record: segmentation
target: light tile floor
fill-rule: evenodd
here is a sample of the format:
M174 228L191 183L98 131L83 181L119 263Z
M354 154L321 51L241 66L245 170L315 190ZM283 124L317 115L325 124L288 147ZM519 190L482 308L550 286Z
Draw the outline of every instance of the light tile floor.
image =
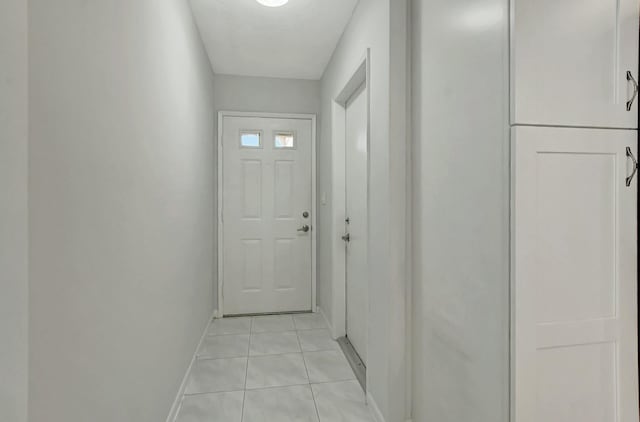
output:
M214 320L198 354L187 384L176 422L373 422L365 401L364 394L338 344L332 338L320 314L304 314L232 318Z

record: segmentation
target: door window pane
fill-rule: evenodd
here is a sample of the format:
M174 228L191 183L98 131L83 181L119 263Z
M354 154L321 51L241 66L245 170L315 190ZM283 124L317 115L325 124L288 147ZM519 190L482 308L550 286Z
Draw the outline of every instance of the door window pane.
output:
M277 132L275 135L275 148L295 148L294 141L294 132Z
M240 141L241 147L250 148L261 148L261 133L258 131L247 131L245 132L241 132L240 137Z

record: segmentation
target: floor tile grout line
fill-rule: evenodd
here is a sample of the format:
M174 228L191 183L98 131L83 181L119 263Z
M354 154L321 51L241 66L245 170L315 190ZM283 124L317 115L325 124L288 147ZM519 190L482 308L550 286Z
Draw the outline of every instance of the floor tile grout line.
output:
M280 314L276 315L253 316L251 318L252 323L251 328L251 334L256 334L274 332L291 331L295 331L295 323L293 319L293 315L291 314ZM277 330L273 331L269 330L265 331L254 332L253 322L258 318L268 318L270 317L289 317L293 326L293 330Z
M298 355L302 355L303 359L305 355L317 354L322 353L337 353L342 351L333 349L329 349L325 350L305 350L293 352L275 353L266 355L240 356L234 356L218 358L203 358L197 359L201 361L214 360L221 360L244 359L255 359L268 358L277 356ZM338 381L350 381L348 380L335 380ZM298 337L298 343L300 346L300 340ZM330 380L325 382L331 382ZM302 346L299 347L302 349ZM306 360L305 363L306 366Z
M241 389L235 389L225 390L210 392L201 392L197 393L183 394L182 399L201 396L233 393L258 391L264 391L278 389L284 389L294 387L302 387L307 386L311 387L318 385L341 384L350 383L354 383L358 381L355 379L351 379L347 380L340 380L324 381L309 383L299 383L283 385L262 387L253 388L249 388L245 390Z
M248 374L249 358L251 343L251 335L253 324L253 318L251 318L250 322L249 333L250 331L249 338L247 354L247 360L246 364L245 375L243 395L243 399L241 413L241 417L239 422L243 422L244 418L244 411L246 399L247 391L247 382Z
M183 394L180 400L180 403L172 421L172 422L176 422L182 410L182 408L184 401L185 396L184 393Z
M249 332L237 332L235 333L222 333L218 334L214 333L208 333L207 332L206 337L221 337L240 336L244 336L252 334Z
M244 409L246 398L246 390L242 392L243 394L243 398L241 412L241 416L239 421L237 422L243 422L244 418Z
M333 344L334 342L336 347L330 349L328 348L320 348L316 350L307 350L305 351L302 347L301 343L300 343L302 351L305 352L313 352L330 351L334 351L339 350L340 347L338 343L333 339L329 336L330 339ZM302 331L312 331L317 330L315 329L311 330L299 330ZM298 337L300 339L299 334L301 332L297 331ZM324 330L326 329L317 329L318 330L316 331Z
M304 353L310 354L309 353L335 352L340 351L337 349L324 349L312 350L293 351L285 352L264 354L252 355L241 355L222 357L208 357L204 356L202 357L198 357L197 361L227 360L238 359L254 358L258 358L274 356L279 356Z
M264 358L268 357L288 355L297 354L308 354L330 352L341 352L341 350L335 349L321 349L319 350L308 350L296 351L277 353L268 354L252 355L241 355L222 357L205 357L207 356L200 357L199 356L197 360L201 361L212 360L237 359L250 358Z
M304 352L301 352L302 354L303 363L305 367L305 369L309 383L309 388L314 405L318 422L320 422L320 417L316 400L315 399L315 395L314 395L310 377L308 369L304 355ZM300 340L298 332L296 330L296 337L297 337L300 349L302 350L302 346Z
M185 398L191 397L195 397L209 395L223 394L234 393L242 392L245 390L237 389L231 389L229 390L223 390L211 392L204 392L185 394L184 395Z
M247 356L242 355L244 356L239 356L219 357L200 357L196 360L200 362L205 361L227 360L241 359L245 359L249 357Z
M297 335L297 332L293 331L285 331L278 334L286 334L291 337L296 336L296 344L298 345L298 349L293 351L286 351L278 353L271 353L251 354L251 349L249 352L249 357L272 356L287 354L299 353L303 352ZM251 338L255 338L253 336L256 335L262 336L264 334L276 334L274 333L259 333L255 334L253 333Z
M265 386L253 388L249 388L245 391L249 392L253 392L267 390L282 389L294 387L301 387L308 386L312 385L308 382L304 383L299 383L283 385Z
M311 328L304 328L282 329L278 330L256 331L248 331L225 333L207 333L205 337L212 337L239 336L259 334L270 334L286 332L294 332L322 331L328 331L328 328L324 327L313 327Z
M313 390L313 385L314 384L310 385L310 388L314 405L316 411L317 419L318 417L318 422L321 422L321 418L319 412L317 401L314 389Z

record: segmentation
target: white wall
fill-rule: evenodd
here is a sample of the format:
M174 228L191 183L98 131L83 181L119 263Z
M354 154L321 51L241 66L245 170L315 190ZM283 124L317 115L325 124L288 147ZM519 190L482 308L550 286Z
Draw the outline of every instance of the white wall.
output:
M22 0L7 0L0 3L0 214L0 410L0 419L15 422L27 422L28 338L28 280L27 247L27 67L27 2Z
M204 327L213 310L214 204L214 133L213 76L186 0L138 1L29 0L30 74L29 222L30 226L30 422L108 422L119 421L156 422L165 420Z
M406 357L404 353L405 331L405 236L406 186L406 157L404 132L407 123L405 111L399 109L391 110L391 105L405 105L406 57L403 53L406 41L406 2L395 0L360 0L322 79L322 117L319 159L319 195L326 194L327 203L321 206L320 225L319 281L319 303L330 319L334 308L332 301L332 247L342 245L340 237L344 229L343 219L332 215L331 207L333 198L331 157L332 151L344 147L332 143L332 103L360 64L368 48L370 48L370 140L369 163L370 168L369 229L369 307L370 305L367 380L369 394L388 422L402 421L405 417L405 383ZM402 169L398 171L399 163L403 163Z
M302 113L317 114L320 109L320 82L311 80L251 77L215 74L216 93L215 100L216 110L233 111L287 113Z
M413 409L415 422L435 421L442 422L508 422L509 316L509 191L508 102L508 2L501 0L413 0L413 107L414 229L413 354L414 360Z
M320 122L320 81L307 80L227 75L215 74L214 79L215 95L214 102L215 112L226 111L317 114ZM215 301L217 310L217 283L215 290ZM217 116L215 122L217 134Z

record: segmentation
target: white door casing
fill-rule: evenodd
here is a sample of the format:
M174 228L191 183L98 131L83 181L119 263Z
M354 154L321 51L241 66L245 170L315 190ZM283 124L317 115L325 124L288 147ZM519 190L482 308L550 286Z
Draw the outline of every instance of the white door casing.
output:
M345 164L346 186L346 214L348 221L345 225L345 230L351 236L346 248L346 294L347 306L346 311L347 317L346 326L347 336L365 365L367 361L368 305L367 246L368 241L367 230L368 212L367 185L368 142L367 137L367 105L366 84L363 84L346 104Z
M639 4L637 0L511 0L512 18L511 32L512 88L512 124L523 124L615 128L637 128L637 98L628 112L625 105L633 94L633 82L627 80L627 70L638 81L638 44Z
M512 129L513 179L513 264L512 268L513 334L512 350L514 422L604 422L638 422L637 325L636 218L637 180L627 187L624 180L632 170L624 151L629 146L637 157L637 132L629 130L525 127Z
M313 227L315 222L314 155L315 118L311 116L231 113L221 113L220 122L221 146L219 163L222 167L219 184L220 241L219 262L220 284L219 315L252 314L315 310L314 243ZM294 145L290 148L275 148L275 137L278 133L293 135ZM260 133L260 147L248 147L241 145L241 134ZM306 224L308 231L300 231Z

